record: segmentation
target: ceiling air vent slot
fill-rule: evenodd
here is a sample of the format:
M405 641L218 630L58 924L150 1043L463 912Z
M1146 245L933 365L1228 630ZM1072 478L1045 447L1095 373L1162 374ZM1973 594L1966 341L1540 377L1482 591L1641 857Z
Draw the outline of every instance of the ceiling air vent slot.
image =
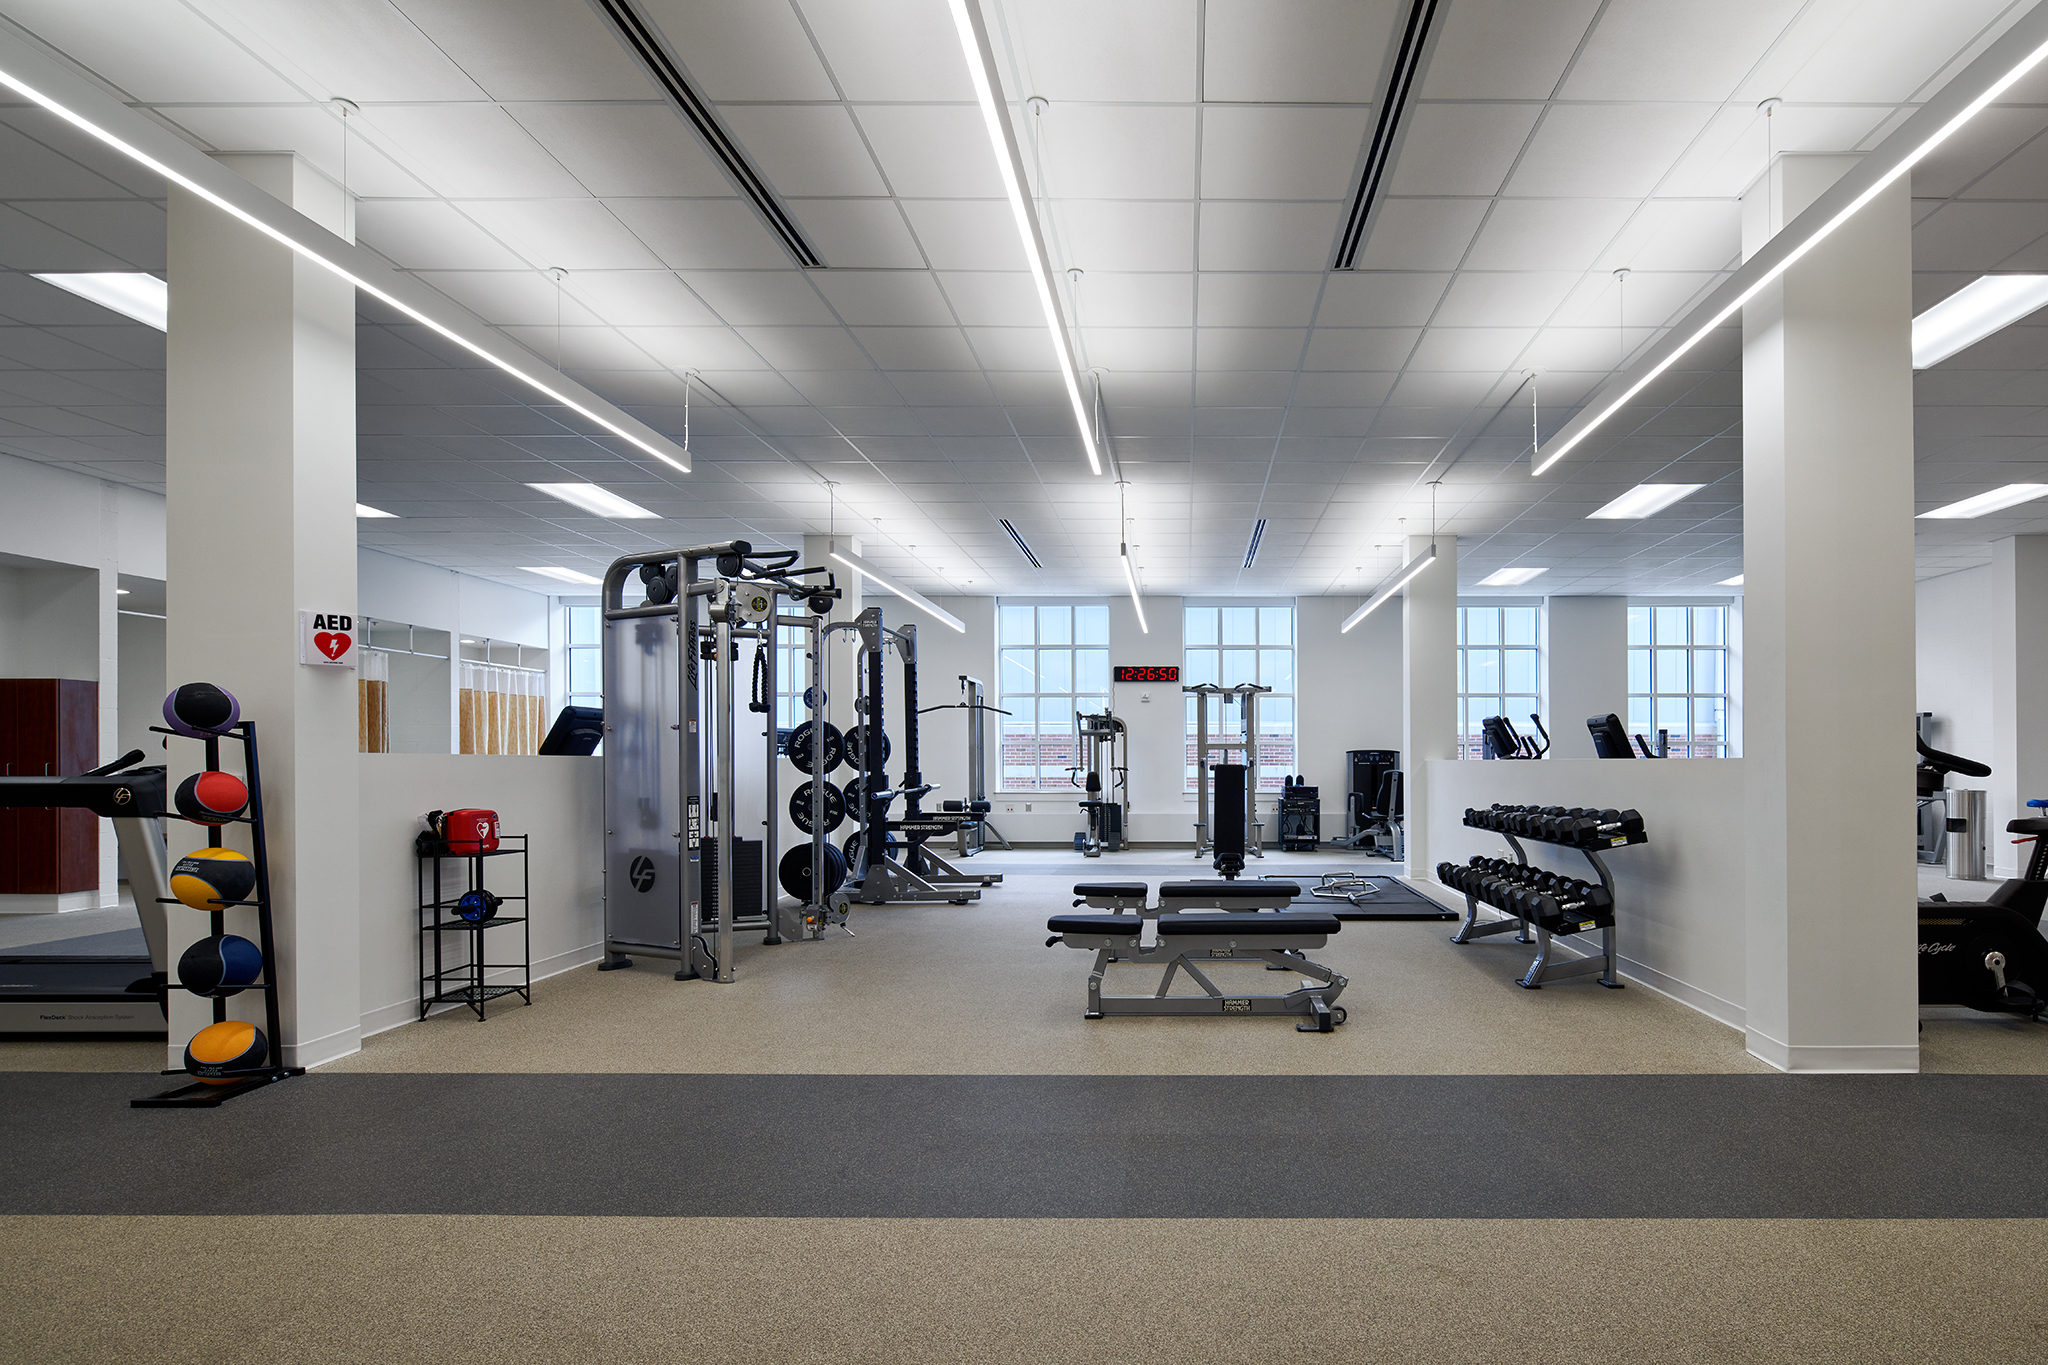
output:
M1420 77L1432 23L1441 0L1413 0L1407 23L1380 101L1379 116L1337 251L1333 268L1344 270L1353 269L1376 210L1383 181L1390 168L1405 112Z

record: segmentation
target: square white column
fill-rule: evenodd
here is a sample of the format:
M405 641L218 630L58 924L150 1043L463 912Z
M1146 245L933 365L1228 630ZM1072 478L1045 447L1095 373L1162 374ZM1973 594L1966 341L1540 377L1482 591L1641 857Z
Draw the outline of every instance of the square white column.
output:
M1551 758L1566 759L1596 758L1586 720L1612 713L1627 718L1627 598L1618 596L1554 596L1546 599L1544 660L1545 684L1544 702L1552 735Z
M1402 609L1403 649L1403 739L1401 757L1405 778L1405 816L1406 865L1409 877L1429 877L1436 861L1430 850L1428 815L1428 761L1455 758L1457 741L1457 541L1455 536L1406 536L1402 563L1408 564L1435 545L1438 557L1405 585Z

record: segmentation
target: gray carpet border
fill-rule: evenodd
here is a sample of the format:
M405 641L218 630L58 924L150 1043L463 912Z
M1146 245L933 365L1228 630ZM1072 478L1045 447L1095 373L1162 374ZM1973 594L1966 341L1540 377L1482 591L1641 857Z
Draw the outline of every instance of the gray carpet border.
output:
M2048 1164L2038 1160L2048 1077L1518 1076L1198 1077L353 1074L297 1078L209 1110L130 1110L126 1100L155 1088L144 1075L0 1074L0 1212L15 1214L445 1214L841 1217L1818 1218L2048 1217Z

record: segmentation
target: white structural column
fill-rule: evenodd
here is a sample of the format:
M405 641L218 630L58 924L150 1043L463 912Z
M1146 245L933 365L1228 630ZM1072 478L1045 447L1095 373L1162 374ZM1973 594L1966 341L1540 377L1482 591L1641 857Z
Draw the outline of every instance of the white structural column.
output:
M121 718L119 712L119 534L118 495L114 484L99 484L99 531L97 555L97 707L99 763L105 764L120 756ZM119 846L110 820L99 820L98 858L100 871L99 903L103 908L119 905Z
M1406 585L1402 607L1403 672L1403 735L1401 759L1405 777L1405 818L1406 863L1410 877L1429 877L1436 861L1430 852L1427 791L1428 761L1455 758L1457 738L1457 539L1449 535L1406 537L1402 563L1408 563L1435 544L1438 558Z
M1586 720L1611 713L1627 716L1627 598L1616 596L1554 596L1546 599L1545 680L1544 701L1552 734L1551 756L1560 759L1596 758Z
M258 728L275 926L280 946L284 1060L306 1066L358 1050L360 1040L357 703L354 671L299 664L299 609L355 613L355 303L351 287L173 185L167 208L171 309L167 359L168 677L172 685L205 679L230 689ZM347 225L343 192L290 153L221 158L260 187L337 232ZM210 1019L209 1002L175 993L170 1042L174 1061L191 1033ZM171 956L204 929L204 916L173 908ZM172 741L171 781L200 765L198 742ZM172 822L172 858L205 841L193 826ZM257 992L231 1000L233 1017L261 1019ZM235 826L228 842L247 851L247 826ZM224 764L239 763L239 744L222 743ZM380 906L379 914L411 916L403 907Z
M2023 806L2027 799L2048 798L2048 534L2001 539L1993 544L1991 667L1993 750L1990 754L1965 754L1990 764L1994 771L1989 779L1949 778L1950 787L1988 789L1992 876L2018 877L2031 846L2014 846L2004 832L2007 820L2036 813Z
M1918 1069L1914 833L1910 720L1914 697L1913 487L1909 185L1902 178L1750 303L1743 318L1746 811L1734 816L1747 822L1746 997L1748 1050L1773 1066L1792 1071L1912 1071ZM1851 156L1781 156L1744 198L1744 251L1752 252L1856 163Z

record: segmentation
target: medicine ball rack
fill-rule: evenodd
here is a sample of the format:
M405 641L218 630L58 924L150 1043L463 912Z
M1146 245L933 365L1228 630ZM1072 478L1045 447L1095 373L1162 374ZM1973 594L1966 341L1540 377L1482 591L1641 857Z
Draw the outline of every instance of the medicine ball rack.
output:
M283 1039L277 985L278 977L255 721L244 718L227 731L203 737L206 771L220 771L220 740L233 738L243 744L248 796L247 814L222 818L222 824L208 824L208 847L223 848L223 825L229 823L250 825L256 878L256 899L221 902L223 908L208 912L211 934L223 934L226 905L255 908L263 967L261 981L242 988L263 993L268 1060L266 1065L223 1073L227 1083L194 1082L129 1102L135 1108L213 1108L234 1097L287 1078L303 1075L306 1068L281 1066ZM213 999L213 1023L229 1019L226 998ZM192 737L164 727L150 727L151 732L184 738ZM161 904L189 909L174 898L157 898ZM188 1076L183 1068L161 1071L164 1076ZM167 819L184 819L174 812L165 811ZM179 988L180 982L170 981L169 988Z
M530 883L530 835L499 835L499 848L476 854L451 854L445 843L423 829L416 839L421 984L418 1017L423 1020L435 1004L466 1005L482 1023L488 1001L516 994L531 1006ZM466 894L485 891L486 859L517 856L521 890L518 895L490 895L499 904L517 903L521 913L470 920L457 915ZM485 931L517 924L522 930L519 961L487 962ZM468 934L467 961L450 964L444 962L445 935ZM444 898L443 863L465 864L465 885L451 897ZM486 984L486 972L520 972L518 983ZM517 839L517 847L505 846Z
M1450 941L1462 945L1483 937L1514 931L1517 942L1528 943L1532 926L1539 951L1527 972L1516 983L1530 990L1549 982L1594 973L1600 985L1613 989L1625 988L1616 971L1614 881L1600 851L1648 843L1640 817L1630 810L1628 822L1603 823L1599 816L1568 815L1560 809L1495 807L1485 810L1468 809L1461 823L1472 828L1490 829L1505 838L1518 866L1531 867L1522 839L1582 852L1599 877L1599 892L1582 903L1560 904L1554 896L1525 894L1508 904L1488 901L1509 917L1484 923L1478 919L1479 895L1465 887L1466 918ZM1601 934L1599 953L1553 961L1553 939L1596 930ZM1437 869L1440 882L1457 869L1447 863Z

